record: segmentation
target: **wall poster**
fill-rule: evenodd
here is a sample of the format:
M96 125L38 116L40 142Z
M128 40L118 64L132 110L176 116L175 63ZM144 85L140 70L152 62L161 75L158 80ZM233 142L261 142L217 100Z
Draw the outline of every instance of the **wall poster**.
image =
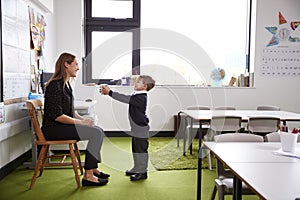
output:
M262 53L262 57L260 71L261 75L272 76L287 76L300 77L300 20L296 21L288 21L280 11L278 15L278 26L265 27L267 31L271 33L271 38L270 40L263 49Z
M38 93L42 93L42 90L40 84L40 79L42 71L45 69L44 62L43 53L45 37L46 37L45 29L46 23L44 17L44 16L37 12L32 8L28 7L29 18L30 24L30 38L31 60L31 77L30 81L31 85L31 91L34 92Z

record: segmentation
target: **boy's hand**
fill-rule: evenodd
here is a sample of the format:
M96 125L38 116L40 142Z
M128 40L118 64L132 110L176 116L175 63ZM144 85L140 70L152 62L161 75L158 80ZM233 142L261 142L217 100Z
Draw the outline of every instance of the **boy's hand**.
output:
M102 95L108 95L110 91L110 88L106 85L101 85L99 91Z

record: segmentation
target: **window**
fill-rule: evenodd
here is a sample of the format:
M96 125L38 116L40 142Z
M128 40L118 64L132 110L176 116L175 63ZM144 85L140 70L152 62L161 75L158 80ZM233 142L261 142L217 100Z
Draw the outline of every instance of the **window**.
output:
M92 0L92 17L103 18L133 18L133 4L132 0L124 1L124 0L119 1L105 0Z
M140 0L117 1L107 0L85 0L85 64L83 76L83 80L85 83L90 82L98 83L105 82L109 80L119 79L125 76L127 77L133 74L139 74L140 72L139 66L140 62L139 56L140 36L139 28L140 26Z
M236 77L248 70L247 64L249 51L248 45L249 19L250 8L248 0L227 0L229 1L215 0L206 1L192 0L187 1L179 0L153 0L149 1L142 1L141 8L141 27L142 31L141 35L142 45L144 39L149 39L143 35L144 28L154 28L171 30L173 33L169 32L167 37L161 38L161 42L163 42L171 37L178 45L185 49L185 43L189 41L191 47L186 47L187 51L180 51L175 47L167 52L156 49L155 56L152 52L141 50L141 73L148 72L147 68L143 68L142 66L154 64L160 66L164 66L164 71L168 71L168 74L174 74L173 78L157 77L157 79L165 84L172 84L179 85L183 84L200 85L207 83L217 86L220 84L228 85L232 76ZM213 81L211 77L214 68L224 69L225 75L223 82ZM192 54L200 54L193 58ZM207 63L203 66L201 62Z
M251 0L230 0L226 1L218 0L207 1L191 0L187 1L177 0L153 0L149 1L131 0L124 1L102 0L87 0L85 12L86 18L86 73L84 74L86 82L96 82L100 79L117 79L134 74L148 74L154 77L159 84L170 85L228 85L232 76L236 77L249 71L249 51ZM218 77L214 76L215 68L223 69L222 81L218 81Z

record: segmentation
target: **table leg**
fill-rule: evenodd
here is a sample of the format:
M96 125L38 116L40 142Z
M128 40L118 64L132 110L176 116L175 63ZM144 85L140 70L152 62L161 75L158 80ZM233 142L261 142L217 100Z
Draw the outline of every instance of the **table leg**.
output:
M234 183L232 184L234 184L233 199L234 200L241 200L242 198L242 182L238 177L234 176L234 181L233 179Z
M190 132L189 137L189 145L190 155L192 155L192 144L193 138L191 137L192 135L193 124L193 120L191 117L190 122L190 129L189 134Z
M177 138L177 147L179 147L179 143L180 137L179 136L180 130L181 116L181 112L178 112L177 117L177 130L176 134Z
M187 121L187 117L184 117L184 122L185 120L183 131L183 154L185 157L186 153L185 155L186 147L186 129Z
M200 120L199 122L199 130L198 128L199 134L199 142L198 159L198 167L197 174L198 172L197 177L197 200L201 200L201 193L202 177L202 124Z

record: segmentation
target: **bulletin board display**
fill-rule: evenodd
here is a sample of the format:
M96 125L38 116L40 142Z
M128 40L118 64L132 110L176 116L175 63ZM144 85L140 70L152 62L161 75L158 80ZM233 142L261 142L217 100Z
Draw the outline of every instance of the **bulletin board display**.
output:
M28 0L1 0L2 6L2 31L3 75L3 99L5 104L20 102L27 98L29 92L33 92L40 93L39 86L39 76L44 66L40 60L43 60L43 55L45 35L45 28L46 24L43 15L28 5Z
M21 99L27 97L30 90L30 64L31 60L30 55L30 35L29 22L28 5L26 1L22 0L2 0L2 43L3 65L3 99L5 104L11 102L15 103L18 98L21 102Z
M273 26L266 26L265 29L270 35L270 40L262 50L262 56L260 64L260 74L267 76L279 76L300 77L300 19L288 19L288 13L283 13L279 11L278 14L278 24Z

